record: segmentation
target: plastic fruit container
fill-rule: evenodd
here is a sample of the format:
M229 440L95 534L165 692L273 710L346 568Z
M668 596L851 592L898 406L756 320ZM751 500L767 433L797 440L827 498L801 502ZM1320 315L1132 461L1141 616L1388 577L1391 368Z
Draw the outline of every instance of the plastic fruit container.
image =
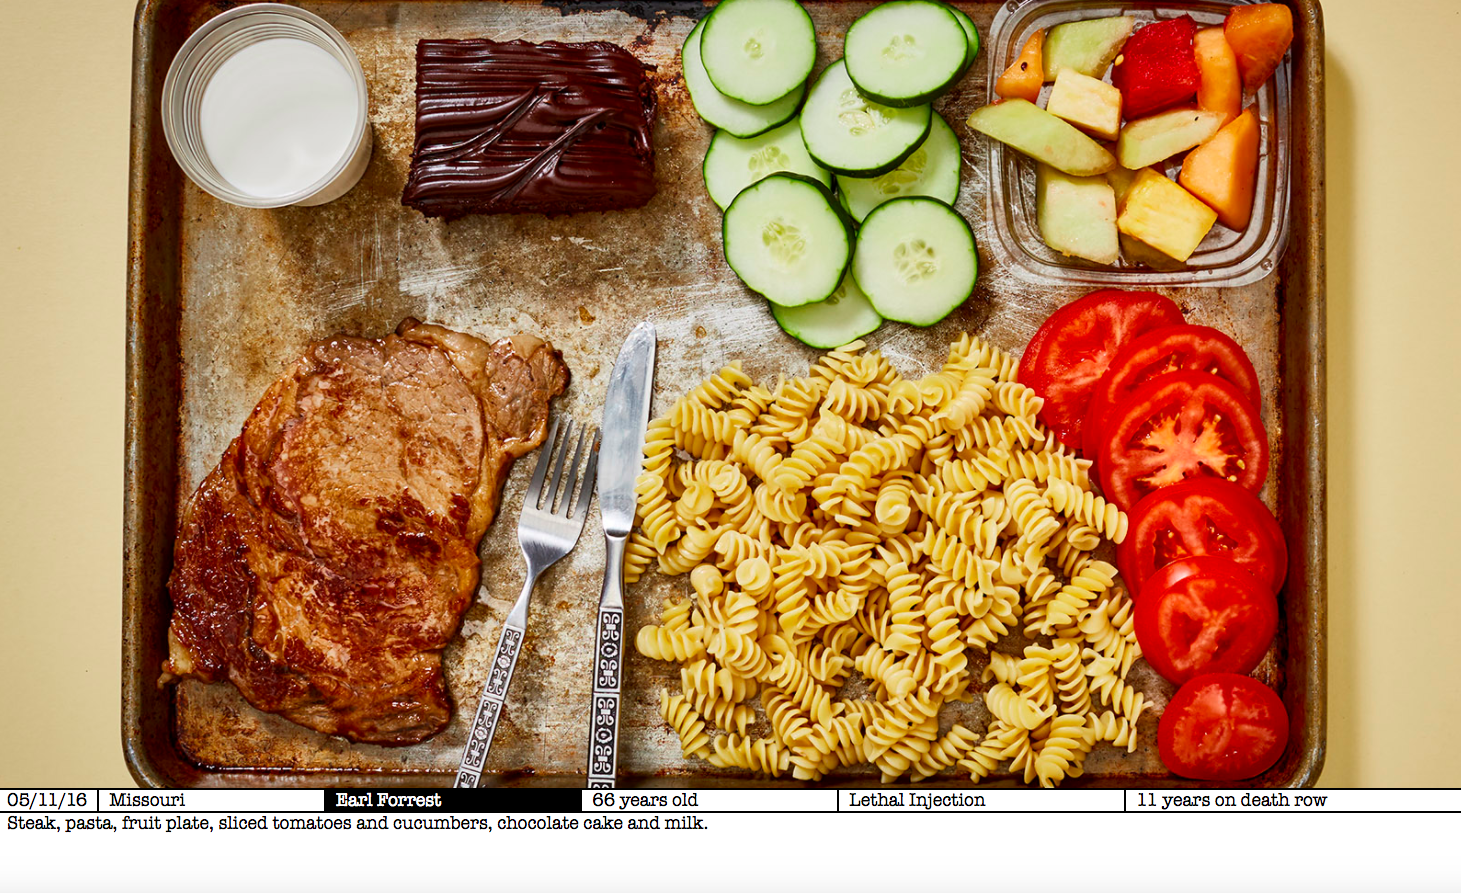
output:
M1238 232L1216 223L1187 263L1158 270L1123 258L1111 267L1060 254L1043 243L1036 217L1036 162L994 140L971 132L988 153L989 251L1015 275L1035 281L1120 287L1237 286L1257 282L1275 270L1287 239L1291 167L1292 49L1274 74L1255 94L1245 94L1244 107L1255 102L1261 125L1260 154L1254 210L1247 228ZM985 58L988 103L999 99L992 89L997 78L1016 58L1032 32L1072 21L1123 15L1133 15L1139 28L1151 22L1190 14L1200 28L1220 26L1236 2L1150 3L1083 2L1079 0L1012 0L997 12L990 30ZM1180 168L1183 153L1157 166L1174 180ZM1044 85L1039 104L1043 109L1053 85Z

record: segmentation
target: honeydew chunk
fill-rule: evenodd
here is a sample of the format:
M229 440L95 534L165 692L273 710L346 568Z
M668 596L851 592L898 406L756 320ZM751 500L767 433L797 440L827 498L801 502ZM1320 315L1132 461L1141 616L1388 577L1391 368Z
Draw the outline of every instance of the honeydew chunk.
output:
M1111 64L1133 32L1136 20L1131 16L1119 16L1060 24L1050 29L1045 42L1043 55L1044 77L1045 82L1054 81L1062 68L1069 68L1090 77L1100 78Z
M976 110L966 121L971 128L1072 176L1088 177L1103 174L1116 167L1116 159L1109 151L1068 123L1024 99L1011 99Z
M1049 247L1068 256L1079 257L1100 264L1115 264L1119 257L1116 202L1113 188L1105 177L1071 177L1042 163L1037 171L1037 220L1043 239Z
M1117 146L1117 157L1123 167L1134 170L1152 165L1206 142L1220 130L1224 121L1224 113L1203 111L1194 107L1186 107L1161 113L1129 123L1121 130Z

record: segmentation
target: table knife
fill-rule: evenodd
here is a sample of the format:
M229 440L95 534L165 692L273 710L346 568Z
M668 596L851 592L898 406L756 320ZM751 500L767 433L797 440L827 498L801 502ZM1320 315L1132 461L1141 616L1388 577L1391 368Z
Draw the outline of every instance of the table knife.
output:
M602 441L598 460L597 491L606 542L606 567L596 626L587 775L587 788L611 788L616 784L617 744L624 642L623 573L625 547L634 519L636 500L634 484L643 464L643 445L651 401L656 339L654 325L646 322L639 324L628 337L613 368L607 390L602 419Z

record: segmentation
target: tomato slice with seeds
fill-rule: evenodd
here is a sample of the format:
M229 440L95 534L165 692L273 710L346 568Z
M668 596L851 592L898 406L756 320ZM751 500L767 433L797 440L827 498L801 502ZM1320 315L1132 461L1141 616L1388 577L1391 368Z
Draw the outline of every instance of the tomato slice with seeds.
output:
M1170 771L1192 780L1235 781L1254 777L1277 763L1287 744L1290 721L1282 701L1273 690L1246 675L1217 673L1198 677L1184 684L1169 702L1158 727L1159 756Z
M1179 325L1148 332L1129 342L1114 358L1107 373L1093 389L1083 430L1085 452L1092 456L1097 450L1100 429L1113 407L1121 402L1143 383L1161 375L1182 371L1207 372L1232 382L1255 409L1261 409L1261 397L1255 369L1243 349L1231 338L1217 329L1196 325Z
M1229 559L1215 556L1202 556L1169 563L1147 581L1145 594L1135 602L1134 628L1144 656L1160 675L1179 684L1206 673L1221 672L1245 674L1254 669L1270 646L1278 623L1277 599L1263 588L1261 583Z
M1181 309L1169 299L1156 293L1103 290L1091 293L1063 307L1050 316L1033 337L1020 362L1017 380L1034 390L1045 401L1038 418L1066 445L1078 450L1082 445L1082 429L1093 387L1101 380L1120 349L1134 338L1152 330L1182 324Z
M1288 560L1285 539L1277 521L1262 501L1239 485L1212 477L1200 477L1164 487L1146 496L1129 513L1129 532L1117 549L1117 564L1134 597L1140 597L1147 579L1170 562L1199 555L1217 555L1232 561L1259 580L1271 594L1277 595L1286 575Z
M1127 512L1150 492L1186 479L1208 476L1231 481L1256 494L1267 477L1269 455L1266 431L1257 412L1231 383L1204 373L1182 372L1160 376L1142 385L1114 409L1101 435L1098 463L1099 478L1106 497Z

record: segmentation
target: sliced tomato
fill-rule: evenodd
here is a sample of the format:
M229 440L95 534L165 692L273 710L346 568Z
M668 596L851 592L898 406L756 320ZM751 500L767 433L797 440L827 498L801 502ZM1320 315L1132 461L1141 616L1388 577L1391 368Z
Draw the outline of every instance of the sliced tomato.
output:
M1168 704L1158 727L1159 756L1170 771L1186 778L1215 781L1234 781L1255 777L1276 763L1286 747L1290 721L1281 699L1271 689L1248 676L1220 673L1200 676L1184 684Z
M1285 579L1288 561L1286 543L1280 526L1266 506L1258 498L1239 485L1211 477L1198 477L1164 487L1146 496L1129 512L1129 529L1117 552L1119 568L1134 597L1143 594L1146 580L1168 563L1193 556L1216 555L1229 559L1259 580L1269 593L1276 595Z
M1100 428L1112 409L1142 384L1158 376L1179 371L1197 371L1215 375L1233 383L1255 409L1261 409L1259 382L1253 366L1243 349L1231 338L1219 330L1207 326L1180 325L1148 332L1132 340L1114 358L1107 373L1093 390L1083 430L1086 453L1091 456L1096 452Z
M1169 563L1148 580L1144 595L1136 601L1134 627L1144 656L1159 674L1179 685L1199 675L1216 672L1247 674L1255 668L1270 646L1277 626L1278 608L1276 599L1258 580L1227 558L1202 556Z
M1257 412L1231 383L1206 373L1182 372L1161 376L1145 383L1114 408L1102 432L1097 462L1100 482L1107 498L1128 512L1144 497L1162 487L1187 479L1207 476L1232 481L1256 494L1266 478L1269 456L1266 431Z
M1155 293L1098 290L1061 308L1049 317L1033 337L1021 360L1017 380L1036 391L1045 403L1038 417L1068 446L1079 450L1083 440L1081 432L1091 393L1121 348L1135 337L1153 330L1183 323L1181 309L1169 299Z

